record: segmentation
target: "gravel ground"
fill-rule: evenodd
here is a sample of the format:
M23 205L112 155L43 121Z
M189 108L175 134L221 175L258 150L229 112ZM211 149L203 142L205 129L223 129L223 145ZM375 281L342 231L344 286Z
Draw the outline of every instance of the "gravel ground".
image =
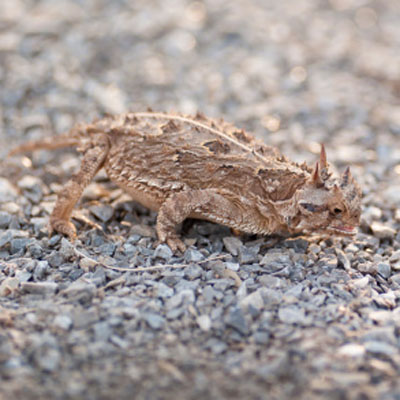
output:
M155 247L154 215L134 203L100 174L87 190L75 217L80 239L74 245L58 235L48 239L47 222L59 188L79 165L79 158L71 151L34 153L31 158L17 157L0 163L0 399L266 399L400 399L400 146L400 25L398 0L253 0L209 0L203 1L167 0L105 1L0 0L0 160L16 144L64 131L78 121L88 121L107 112L140 111L149 106L156 110L202 111L212 117L223 117L275 145L295 161L315 161L320 142L325 142L329 158L341 171L348 163L363 188L364 204L361 230L355 239L233 237L227 228L203 222L187 222L183 228L187 243L192 245L182 257L173 256L166 245ZM86 218L100 225L97 230L82 221Z

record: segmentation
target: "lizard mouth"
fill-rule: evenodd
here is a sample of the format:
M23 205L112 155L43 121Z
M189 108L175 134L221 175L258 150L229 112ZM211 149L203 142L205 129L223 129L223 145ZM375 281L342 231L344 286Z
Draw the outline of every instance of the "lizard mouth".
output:
M351 225L333 225L335 226L330 226L329 229L330 230L333 232L338 234L352 236L356 234L357 233L357 229L355 226Z

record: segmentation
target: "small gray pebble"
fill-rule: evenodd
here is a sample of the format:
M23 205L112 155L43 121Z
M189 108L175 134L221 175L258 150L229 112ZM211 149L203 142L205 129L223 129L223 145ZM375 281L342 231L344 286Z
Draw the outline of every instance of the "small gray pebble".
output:
M40 187L41 183L41 180L37 177L29 175L25 175L27 176L23 176L17 183L18 187L22 189L33 190L38 186Z
M313 243L309 245L308 250L310 252L314 254L319 254L321 250L321 247L318 245L314 243Z
M203 254L200 251L189 248L185 251L184 258L185 262L189 263L190 262L197 262L201 261L205 258Z
M396 345L397 341L395 328L392 326L385 327L374 327L368 330L360 337L363 342L382 342L387 343L392 345Z
M168 311L167 310L166 317L169 320L174 320L181 317L184 313L185 311L183 307L179 307L181 308L175 308Z
M346 270L349 270L351 265L349 260L346 254L341 249L337 248L335 249L339 265L344 266L342 267Z
M246 297L248 292L247 291L247 284L246 282L242 282L238 289L236 293L237 298L240 300Z
M246 336L249 332L249 327L244 315L241 309L237 307L235 308L229 312L225 319L225 323L229 326L233 328L241 334Z
M389 260L391 262L395 262L400 261L400 250L397 250L391 254Z
M240 267L240 264L239 263L227 262L225 263L226 267L227 268L231 270L236 272L239 271Z
M281 321L285 323L292 324L299 324L304 323L305 319L305 313L304 309L296 307L290 307L284 306L279 309L278 316Z
M62 238L62 236L58 234L57 235L53 235L49 240L48 243L50 247L55 246Z
M109 205L104 204L100 205L94 205L89 208L90 212L97 218L101 221L105 222L109 221L112 217L114 213L114 208Z
M4 246L9 243L12 239L12 234L11 230L9 230L2 232L0 235L0 248Z
M36 259L40 258L43 254L43 249L38 242L34 242L27 245L27 249L28 249L31 256L35 259Z
M262 345L266 345L269 343L270 339L270 333L265 331L256 331L253 336L255 343Z
M306 239L300 238L288 238L290 239L286 239L285 242L286 247L290 248L294 248L295 251L304 253L308 249L309 245L309 243Z
M292 263L291 262L289 255L284 253L276 252L271 252L264 255L260 262L260 265L264 265L267 266L272 264L273 265L277 265L278 269L283 267L283 265L287 265Z
M228 346L225 342L216 338L211 338L206 342L205 347L206 349L210 349L212 353L217 354L221 354L225 352L227 350Z
M42 261L37 262L37 264L34 270L34 271L33 275L35 280L42 280L46 276L49 271L49 263L46 261L42 260Z
M202 294L207 304L212 304L215 297L216 298L217 296L217 291L215 291L213 287L209 285L208 285L203 289Z
M304 289L303 283L302 285L301 283L291 287L287 290L285 291L284 295L286 296L290 295L298 299L300 299L302 293Z
M388 291L390 292L380 294L375 296L374 296L373 300L379 307L384 308L392 309L396 307L397 304L396 297L392 291Z
M240 248L239 246L239 251L238 260L240 264L250 264L258 261L258 253L255 248L249 248L246 246L241 246Z
M390 281L400 286L400 272L395 274L390 277Z
M194 280L203 276L204 270L199 266L195 264L190 264L189 266L184 269L185 277L189 279L190 280Z
M73 269L68 275L68 276L71 281L75 281L81 277L84 273L85 272L81 269Z
M365 354L365 348L364 346L357 343L348 343L344 345L340 347L339 346L338 353L340 355L344 355L355 359L363 357Z
M38 263L36 260L29 260L28 258L27 262L24 263L25 270L29 272L33 272L36 267Z
M166 305L167 310L171 309L176 308L182 305L190 304L194 303L195 299L195 296L193 291L188 289L186 289L179 292L167 300Z
M120 336L116 335L111 335L110 340L110 342L122 349L127 349L130 345L129 341L122 339Z
M66 331L70 329L72 326L72 319L67 315L57 315L54 320L53 322L53 326L64 330Z
M59 285L55 282L49 282L45 281L47 282L22 282L21 285L22 290L29 293L36 294L51 294L55 293Z
M396 233L395 229L389 226L377 221L375 221L370 225L371 229L376 237L380 239L393 239Z
M196 320L201 330L206 332L210 330L212 325L212 322L210 316L206 314L198 316Z
M367 352L370 353L378 355L382 355L390 357L396 354L397 354L397 349L396 347L384 342L374 341L368 341L364 343L364 346Z
M100 234L95 230L96 231L91 231L89 235L90 239L90 244L95 247L99 247L100 248L104 243L105 245L105 237L101 234Z
M43 196L42 187L40 184L38 184L29 189L24 190L24 196L33 203L36 204L37 204L41 201Z
M280 304L282 300L283 296L283 295L280 291L268 288L262 288L261 293L265 305Z
M212 283L214 288L215 289L217 293L225 292L227 289L233 286L234 286L234 281L231 279L223 278L219 278L221 279L216 279L212 281L209 281L209 283ZM218 293L218 298L221 296Z
M224 237L223 240L225 247L228 251L230 253L234 256L236 256L239 254L239 250L243 245L242 241L239 238L231 236L232 237Z
M8 229L13 230L17 230L17 231L21 229L21 221L19 217L15 215L13 215L10 223Z
M26 270L22 270L24 271L17 271L16 276L20 282L26 282L30 280L32 276L32 273Z
M104 256L104 255L109 256L113 256L116 249L116 244L114 243L108 242L110 243L104 243L97 248L97 251Z
M390 277L391 273L391 268L389 264L381 262L377 266L377 270L378 274L382 276L383 278L387 279Z
M97 286L99 286L103 285L106 281L106 276L104 268L100 267L97 267L95 271L92 273L90 279L89 277L90 282L91 282Z
M337 258L333 256L329 256L327 257L322 257L319 261L318 263L325 267L330 268L336 268L338 264L338 258Z
M194 291L198 288L199 284L199 282L197 281L189 281L185 279L179 278L176 284L175 285L175 290L176 292L180 292L187 289Z
M41 232L44 232L48 224L48 219L43 217L32 217L31 219L30 217L30 222L33 226L35 234L36 235L37 235Z
M150 327L154 329L159 330L163 328L165 324L165 318L159 315L160 314L150 313L146 313L143 315L143 319L147 322Z
M46 349L42 351L38 354L35 356L35 360L41 370L48 372L50 372L54 371L58 368L61 358L61 354L58 349L50 348L46 348Z
M107 321L99 321L93 325L93 329L96 341L105 341L109 340L109 339L112 334L112 329L110 325Z
M266 287L273 289L279 289L284 288L287 286L286 282L282 279L281 278L269 275L262 275L259 279L260 283Z
M159 244L155 250L154 253L154 258L160 258L168 262L172 257L173 255L172 251L168 245L164 244Z
M69 260L75 257L76 255L74 247L71 243L70 241L63 237L61 240L61 242L60 253L64 260Z
M84 310L81 308L77 307L73 315L73 322L74 328L78 329L83 329L93 325L95 323L99 320L99 315L97 310L93 309Z
M30 241L30 239L26 238L19 238L15 239L12 239L10 243L10 250L11 254L14 254L19 252L25 250L27 246Z
M7 179L0 177L0 203L5 203L10 201L14 201L18 196L18 192L17 191L14 187Z
M0 211L0 229L4 229L8 228L9 225L11 221L12 217L12 215L4 211Z
M67 296L69 298L76 298L76 300L83 299L88 299L92 298L95 294L96 290L96 286L92 283L86 282L88 281L81 279L83 280L78 280L69 285L67 288L62 291L63 295Z
M60 252L56 251L53 251L50 255L46 257L46 260L50 266L54 268L58 268L64 261L64 259Z
M216 275L221 276L223 276L226 268L226 266L224 262L220 260L214 260L216 261L211 261L208 263L208 267L213 271L214 271Z
M261 293L262 291L263 290L259 289L240 300L240 306L244 308L245 310L249 308L250 307L252 307L257 310L261 310L263 308L264 304L263 298Z
M157 282L156 289L156 291L157 297L162 298L169 298L174 295L174 290L165 284L161 282Z

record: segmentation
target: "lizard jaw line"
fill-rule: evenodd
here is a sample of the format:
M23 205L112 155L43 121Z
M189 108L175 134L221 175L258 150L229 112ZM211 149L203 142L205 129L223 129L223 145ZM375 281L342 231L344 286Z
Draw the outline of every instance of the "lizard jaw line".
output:
M349 225L338 225L334 226L330 226L328 229L333 232L336 233L338 233L347 236L353 236L357 234L357 229L355 226Z

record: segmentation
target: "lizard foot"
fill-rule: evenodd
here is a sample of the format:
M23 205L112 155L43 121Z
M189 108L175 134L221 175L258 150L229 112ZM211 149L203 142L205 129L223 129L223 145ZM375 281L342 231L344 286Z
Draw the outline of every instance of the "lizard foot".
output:
M173 253L174 253L178 250L183 253L186 249L186 245L179 239L178 235L169 233L171 234L169 234L159 235L159 240L157 244L161 243L165 243L169 246Z
M183 253L184 253L186 249L186 245L177 237L171 237L165 240L167 244L171 249L174 254L178 250Z
M73 242L76 238L76 229L72 222L61 219L50 219L49 234L50 236L55 231L62 234L66 235Z

